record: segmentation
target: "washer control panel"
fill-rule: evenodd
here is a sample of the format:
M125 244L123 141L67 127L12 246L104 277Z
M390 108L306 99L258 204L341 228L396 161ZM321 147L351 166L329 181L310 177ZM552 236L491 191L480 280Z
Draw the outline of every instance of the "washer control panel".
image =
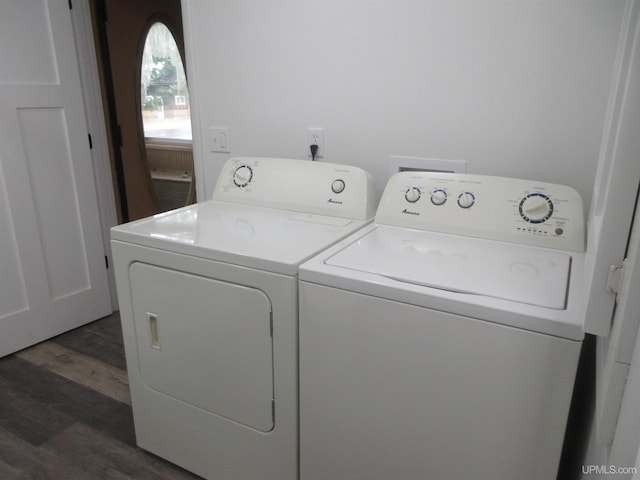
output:
M581 198L577 191L568 186L518 179L478 175L420 172L400 172L391 177L382 196L376 216L377 223L519 243L582 252L585 247L584 213Z
M377 195L372 176L367 172L357 167L323 162L313 162L306 160L254 157L230 158L224 165L219 176L212 199L222 201L282 209L313 214L343 217L358 220L370 219L374 216L377 203Z

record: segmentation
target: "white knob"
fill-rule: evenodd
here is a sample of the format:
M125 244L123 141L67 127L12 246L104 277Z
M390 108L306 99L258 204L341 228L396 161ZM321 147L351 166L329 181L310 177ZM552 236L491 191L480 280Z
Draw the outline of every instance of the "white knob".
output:
M523 210L528 216L538 216L543 215L547 213L549 209L548 203L542 199L532 199L527 202Z
M541 223L547 220L553 212L553 204L551 200L547 195L539 193L534 193L528 195L522 199L519 209L520 210L520 214L525 221L532 223Z
M457 199L458 205L462 208L469 208L474 205L475 201L475 197L473 193L469 192L462 192L458 197L458 201Z
M447 194L445 190L439 189L437 189L432 191L431 196L431 202L435 205L440 206L438 205L442 205L446 202L447 198Z
M233 181L236 186L240 187L244 187L248 185L252 180L253 172L251 168L247 165L240 165L234 172L233 177Z
M420 199L421 195L419 188L415 187L410 187L405 193L405 199L410 203L414 203L418 201Z
M345 187L345 182L341 179L338 179L334 180L331 186L332 191L337 194L338 194L344 191Z

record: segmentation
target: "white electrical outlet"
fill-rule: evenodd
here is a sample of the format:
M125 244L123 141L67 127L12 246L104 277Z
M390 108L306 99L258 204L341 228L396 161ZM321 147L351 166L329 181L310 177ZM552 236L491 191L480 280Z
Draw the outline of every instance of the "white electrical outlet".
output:
M308 128L307 135L307 156L311 159L310 145L317 145L318 149L315 158L323 158L325 145L324 144L324 128Z

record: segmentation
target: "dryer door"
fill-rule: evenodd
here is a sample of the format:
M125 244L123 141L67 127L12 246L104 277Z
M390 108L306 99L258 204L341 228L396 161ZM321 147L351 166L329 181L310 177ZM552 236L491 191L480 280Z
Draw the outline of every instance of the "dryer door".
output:
M135 325L141 378L148 387L233 421L264 432L270 431L274 424L272 409L273 395L273 372L270 300L261 290L137 262L132 264L129 271L134 309Z

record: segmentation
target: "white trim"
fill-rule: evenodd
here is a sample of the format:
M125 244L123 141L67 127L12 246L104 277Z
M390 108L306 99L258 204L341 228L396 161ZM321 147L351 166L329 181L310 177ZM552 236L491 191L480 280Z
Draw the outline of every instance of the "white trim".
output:
M607 118L602 141L591 209L588 220L586 279L587 283L585 330L589 333L609 337L615 297L606 287L610 265L622 264L631 224L640 174L640 148L638 130L640 122L640 105L634 100L640 97L640 51L638 43L640 0L629 0L626 5Z
M625 338L632 335L626 331L622 334L618 331L623 325L615 325L614 336L623 339L616 345L610 337L615 294L606 291L606 283L610 266L621 264L624 258L633 217L637 191L640 180L640 136L637 129L640 124L640 59L640 0L627 0L625 8L619 47L595 184L589 220L586 273L588 302L585 325L589 332L599 334L596 358L596 407L589 448L585 464L627 466L632 465L638 450L639 439L637 429L640 424L638 401L640 397L640 339ZM635 303L624 304L633 295L625 295L618 306L616 323L627 308L633 308ZM632 276L623 290L635 293L640 289L637 276ZM636 344L632 362L620 361L622 356L627 357L630 344ZM629 254L638 254L637 235L629 247ZM585 480L592 477L584 475Z
M113 265L110 242L110 228L118 223L115 197L109 155L109 151L98 69L98 64L94 46L94 40L90 7L88 0L74 0L71 12L84 100L87 128L91 136L93 147L91 151L102 231L105 254L111 267ZM113 268L109 268L108 274L112 307L115 312L118 307Z
M193 141L193 150L194 176L196 183L196 201L202 201L207 198L205 187L205 177L203 143L203 132L201 123L199 99L199 87L197 79L200 78L197 72L197 63L198 59L202 60L209 57L207 55L199 56L196 51L195 42L193 42L193 29L191 0L182 0L181 4L183 27L183 34L185 46L185 58L187 70L187 79L189 92Z
M628 251L628 261L625 274L621 288L621 301L616 309L614 331L620 331L618 342L609 342L608 350L613 357L618 368L627 368L628 376L620 383L624 386L622 399L618 401L619 415L616 415L615 432L612 439L609 460L612 464L623 466L633 465L640 443L640 339L637 335L638 323L640 316L640 299L637 293L640 282L640 212L637 212L633 230L630 240Z

